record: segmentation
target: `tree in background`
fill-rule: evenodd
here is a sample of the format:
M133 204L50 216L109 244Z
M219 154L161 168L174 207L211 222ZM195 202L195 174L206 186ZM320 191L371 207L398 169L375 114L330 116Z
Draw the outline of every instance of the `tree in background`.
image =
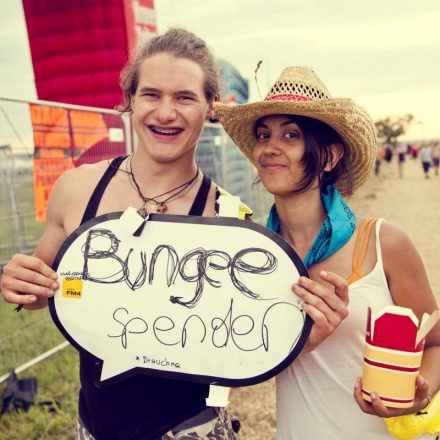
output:
M405 134L409 126L414 119L414 117L412 114L408 114L400 117L388 117L379 120L375 122L377 133L379 140L386 145L391 145L396 148L399 136Z

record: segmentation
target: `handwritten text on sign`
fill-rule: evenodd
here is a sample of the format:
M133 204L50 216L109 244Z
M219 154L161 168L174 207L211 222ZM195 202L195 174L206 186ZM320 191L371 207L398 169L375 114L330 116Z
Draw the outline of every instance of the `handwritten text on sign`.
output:
M299 300L291 291L291 286L305 270L294 251L276 235L262 227L246 221L157 215L148 220L140 236L135 236L125 229L119 213L112 213L97 218L83 225L68 238L60 250L54 264L63 286L50 303L51 313L59 328L76 347L91 354L103 362L100 380L105 383L134 374L145 373L227 385L243 385L259 382L277 373L295 358L305 342L310 326Z

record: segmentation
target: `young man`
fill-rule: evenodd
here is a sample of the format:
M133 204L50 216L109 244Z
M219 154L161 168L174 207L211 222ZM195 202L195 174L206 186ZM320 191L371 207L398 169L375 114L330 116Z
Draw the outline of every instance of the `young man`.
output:
M200 172L195 162L195 149L205 121L211 117L213 101L218 94L218 74L213 57L203 41L191 33L180 29L172 29L163 35L155 37L140 49L136 59L123 70L122 85L125 96L124 111L130 112L139 143L137 151L131 156L79 167L68 171L57 180L49 199L45 231L33 256L15 255L5 267L1 283L2 295L6 301L22 305L29 310L45 307L58 286L56 273L50 267L61 244L80 224L98 215L115 211L123 211L131 206L139 208L140 213L163 212L169 214L215 216L216 185ZM80 374L79 417L76 438L101 439L162 439L177 438L184 433L191 432L193 438L200 438L235 439L228 410L207 408L205 402L208 392L208 385L144 376L134 377L112 386L97 388L93 381L96 366L92 360L80 354Z

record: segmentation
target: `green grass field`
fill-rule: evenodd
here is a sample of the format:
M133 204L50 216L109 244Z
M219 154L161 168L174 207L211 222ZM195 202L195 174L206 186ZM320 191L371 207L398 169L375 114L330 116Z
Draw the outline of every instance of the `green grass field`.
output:
M64 440L73 439L77 412L77 398L79 386L77 351L69 346L42 362L19 374L18 379L33 376L38 379L38 389L35 402L53 401L57 412L49 412L48 407L35 405L26 412L8 412L0 418L0 440L47 439ZM24 310L18 313L14 311L15 306L0 301L0 376L7 374L11 369L16 368L64 341L63 337L53 323L47 310L31 312ZM19 252L29 253L33 251L43 231L44 225L35 221L35 214L32 180L32 174L26 173L14 177L13 192L19 219L15 215L8 178L3 181L0 193L0 266L8 260L12 253ZM3 396L5 382L0 385L0 395Z
M56 413L49 412L47 406L33 406L26 412L14 412L6 413L0 420L0 440L47 439L69 440L74 438L74 427L77 411L77 395L79 387L78 374L78 357L75 349L69 346L55 354L50 358L19 374L19 378L35 376L38 380L38 389L36 397L36 403L46 401L55 402ZM2 324L0 328L0 375L6 374L11 369L19 366L64 341L63 337L53 323L47 309L39 311L31 312L24 310L18 313L14 311L14 306L1 302L0 307L0 320ZM3 394L5 382L0 387L0 393Z

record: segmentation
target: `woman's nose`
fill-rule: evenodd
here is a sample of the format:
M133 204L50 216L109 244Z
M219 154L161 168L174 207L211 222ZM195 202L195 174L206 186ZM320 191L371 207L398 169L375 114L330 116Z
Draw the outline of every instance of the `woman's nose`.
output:
M273 137L270 137L266 142L264 146L264 154L273 156L279 154L280 150L278 141Z

